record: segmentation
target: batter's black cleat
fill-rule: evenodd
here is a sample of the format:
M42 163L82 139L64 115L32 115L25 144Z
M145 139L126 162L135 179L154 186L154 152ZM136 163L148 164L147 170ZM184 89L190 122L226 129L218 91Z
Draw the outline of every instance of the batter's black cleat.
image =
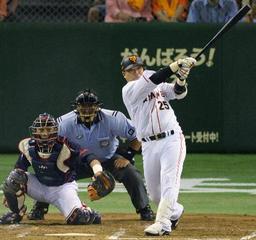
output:
M17 213L11 212L9 212L5 214L0 218L0 225L3 224L16 224L20 223L21 219L22 221L22 216L21 216Z
M155 215L152 210L150 206L148 204L146 207L138 211L140 214L140 219L144 221L154 221L155 219Z
M181 219L184 212L184 210L183 210L179 218L174 220L171 220L171 229L174 230L176 229Z
M40 202L36 202L31 210L27 216L28 219L31 220L44 220L44 215L47 214L49 206L49 204L48 203Z

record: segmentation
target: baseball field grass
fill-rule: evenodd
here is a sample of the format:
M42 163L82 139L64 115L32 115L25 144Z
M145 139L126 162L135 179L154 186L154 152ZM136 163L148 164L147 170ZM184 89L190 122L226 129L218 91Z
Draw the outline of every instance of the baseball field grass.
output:
M185 207L187 213L201 213L224 214L256 215L256 208L255 204L256 192L256 176L255 172L256 166L256 154L188 154L185 162L182 176L181 191L179 200ZM79 194L82 200L91 207L106 213L133 213L135 212L128 195L125 191L123 192L115 191L103 199L94 202L90 202L87 197L86 188L84 182L89 182L90 179L79 180ZM18 154L0 154L0 182L2 183L12 168L17 158ZM143 173L142 164L142 159L138 154L136 157L136 165ZM26 197L26 204L30 210L31 205L32 207L33 201L28 197ZM4 213L7 209L0 205L0 214ZM54 207L50 207L50 212L59 212ZM152 203L153 210L157 207ZM0 196L2 198L2 190Z

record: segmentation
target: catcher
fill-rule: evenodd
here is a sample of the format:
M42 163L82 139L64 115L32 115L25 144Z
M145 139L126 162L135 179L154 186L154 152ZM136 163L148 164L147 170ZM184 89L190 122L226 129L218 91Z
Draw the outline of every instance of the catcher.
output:
M123 183L131 199L132 203L136 210L140 215L141 220L151 221L154 220L154 215L149 205L149 201L142 177L142 176L132 163L133 156L140 148L140 142L136 141L135 130L130 121L120 112L104 109L102 109L98 97L94 91L90 89L86 89L78 94L73 105L74 110L58 118L59 124L59 135L66 138L80 147L88 150L88 155L86 159L87 163L81 161L77 171L77 179L86 178L94 176L97 180L88 186L89 199L94 200L99 199L112 191L112 186L105 187L104 181L98 179L105 179L99 176L105 172L106 177L112 176L105 171L110 172L117 181ZM48 204L41 203L37 202L34 206L29 215L29 219L34 220L43 219L44 215L48 210ZM119 145L118 136L129 140L130 142L128 151L120 152L118 148ZM86 164L89 164L92 168L88 169Z
M30 128L31 132L31 138L23 139L19 144L19 148L20 154L14 168L6 179L3 185L3 189L6 205L11 211L3 215L0 219L0 224L15 224L21 221L26 211L25 200L25 193L32 198L38 201L42 201L52 204L59 209L64 216L67 224L96 224L101 223L101 217L98 213L82 204L77 193L77 184L75 180L76 174L74 170L77 163L77 159L81 157L81 159L88 157L83 154L81 155L79 149L73 147L65 141L57 138L58 128L58 124L50 114L45 113L39 115L34 121ZM27 172L29 166L33 166L34 174Z

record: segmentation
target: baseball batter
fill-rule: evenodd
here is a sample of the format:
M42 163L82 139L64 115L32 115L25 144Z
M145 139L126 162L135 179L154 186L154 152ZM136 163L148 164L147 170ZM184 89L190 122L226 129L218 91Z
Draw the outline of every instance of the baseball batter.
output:
M174 112L169 102L171 100L184 98L187 93L187 88L186 79L192 66L196 63L195 59L190 57L182 59L172 63L168 66L157 71L144 70L142 59L134 54L123 59L121 63L122 72L124 77L127 81L127 83L122 90L123 101L135 126L137 138L142 142L142 150L144 169L144 174L148 192L151 198L158 206L155 223L145 229L145 234L158 236L170 234L171 230L175 228L184 210L183 206L177 202L179 192L181 175L186 153L186 149L185 140L180 126L177 120ZM167 83L166 79L176 72L179 76L174 83Z
M19 223L22 219L26 211L26 206L24 205L25 197L25 193L32 198L39 201L50 203L57 207L64 216L68 224L82 224L101 223L101 218L99 214L83 205L80 200L77 193L78 187L75 178L74 166L80 153L79 149L71 148L71 143L67 144L57 138L58 130L58 124L50 114L45 113L39 115L35 120L30 128L32 136L23 140L19 144L20 154L15 166L3 184L3 190L7 205L11 211L3 215L0 219L0 224L12 224ZM34 174L27 172L29 166L33 166Z

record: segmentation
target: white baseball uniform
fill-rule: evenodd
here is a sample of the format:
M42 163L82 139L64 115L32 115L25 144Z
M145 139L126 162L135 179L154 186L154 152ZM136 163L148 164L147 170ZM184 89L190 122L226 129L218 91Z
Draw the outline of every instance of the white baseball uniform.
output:
M180 185L180 180L186 153L186 149L185 140L180 126L173 110L169 103L169 100L180 99L186 97L187 91L180 95L175 94L174 89L174 84L170 83L162 83L158 85L154 84L149 78L156 71L145 70L140 78L136 80L128 82L122 89L123 101L135 126L137 138L142 142L142 149L144 173L147 188L150 198L157 204L159 204L156 218L163 226L164 230L171 232L171 220L177 219L181 215L184 207L177 202Z

